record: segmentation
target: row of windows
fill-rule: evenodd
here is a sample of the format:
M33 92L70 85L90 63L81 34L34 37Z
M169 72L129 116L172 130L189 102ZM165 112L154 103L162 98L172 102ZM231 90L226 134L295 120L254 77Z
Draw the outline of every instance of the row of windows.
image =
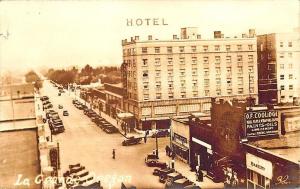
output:
M215 56L213 62L214 60L215 64L220 64L221 62L221 57L219 56ZM161 65L161 58L155 58L154 63L156 65ZM232 56L226 56L226 63L231 63L232 61ZM144 66L148 66L148 59L142 59L142 65ZM179 64L185 64L185 57L180 57L179 60ZM243 60L243 55L237 55L237 60L238 62L242 62ZM191 59L191 63L193 64L197 64L197 57L192 57ZM204 64L208 64L209 62L209 57L203 57L203 62ZM168 65L172 65L173 63L173 58L167 58L167 63ZM253 55L248 55L248 62L253 62Z
M148 99L149 101L149 96L150 96L148 91L146 90L145 89L143 96L143 100L147 101ZM155 99L158 100L162 99L162 93L158 92L156 92L155 95ZM174 93L173 91L169 91L168 94L168 99L173 99L174 97ZM186 98L186 91L180 91L180 98ZM227 89L225 94L223 95L233 95L232 90L233 89ZM199 97L199 95L198 91L192 91L191 93L193 97ZM210 90L204 90L204 96L206 96L206 97L210 96ZM217 96L221 96L222 95L221 90L222 89L216 89L216 94ZM239 87L237 92L238 94L242 94L244 93L244 89ZM254 88L252 87L250 87L250 93L254 93Z
M154 53L161 53L164 49L166 53L173 53L175 48L176 48L177 52L183 53L186 52L197 52L197 49L199 49L205 52L207 52L210 50L208 45L207 45L200 46L185 46L171 47L173 46L165 47L154 47ZM214 45L213 48L214 51L221 51L222 48L227 51L231 51L233 45L227 45L223 46L219 45ZM240 45L235 45L236 49L236 50L240 51L244 50L249 50L252 51L253 49L253 45L251 44L247 45L247 49L245 48L245 46L243 50L243 45L239 44ZM149 50L150 47L142 47L142 52L143 54L147 54ZM133 50L132 52L134 52Z
M294 89L293 85L289 85L289 90L293 90ZM281 90L285 90L285 86L283 85L281 85L280 88Z
M291 63L287 65L289 66L288 67L289 69L293 69L293 64ZM284 64L280 64L280 69L285 69L285 65Z
M288 47L292 47L293 46L292 42L288 42L287 45ZM283 47L284 46L284 42L280 42L280 47Z
M280 58L284 58L285 54L286 53L280 53L279 56ZM293 57L293 53L291 52L289 52L288 55L289 58L292 58Z
M285 75L281 74L283 75L280 75L280 80L284 80L285 79ZM289 79L293 79L293 74L289 74Z

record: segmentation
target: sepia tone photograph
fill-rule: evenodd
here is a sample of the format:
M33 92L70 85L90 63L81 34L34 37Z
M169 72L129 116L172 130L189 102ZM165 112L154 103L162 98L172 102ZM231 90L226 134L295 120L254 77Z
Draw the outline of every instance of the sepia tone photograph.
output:
M295 0L154 0L96 0L90 1L76 0L70 1L30 0L16 1L0 0L0 189L221 189L225 188L248 189L300 189L300 0Z

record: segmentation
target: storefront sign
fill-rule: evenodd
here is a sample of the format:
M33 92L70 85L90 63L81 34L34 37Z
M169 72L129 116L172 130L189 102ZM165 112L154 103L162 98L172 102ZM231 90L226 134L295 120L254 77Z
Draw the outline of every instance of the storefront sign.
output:
M176 141L177 140L181 142L182 144L187 143L187 139L184 137L175 133L174 134L174 140Z
M254 137L267 136L278 135L278 112L273 110L272 111L268 110L263 110L265 111L252 111L246 112L244 116L245 120L246 134L247 137Z
M260 174L272 180L273 172L272 162L269 161L261 158L249 153L247 153L246 156L246 164L247 168Z

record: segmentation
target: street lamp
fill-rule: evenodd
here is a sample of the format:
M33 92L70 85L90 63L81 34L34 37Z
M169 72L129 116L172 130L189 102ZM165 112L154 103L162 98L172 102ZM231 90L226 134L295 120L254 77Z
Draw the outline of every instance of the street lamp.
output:
M157 159L159 159L158 148L158 144L157 131L157 123L155 124L156 126L156 136L155 134L156 142L156 155Z

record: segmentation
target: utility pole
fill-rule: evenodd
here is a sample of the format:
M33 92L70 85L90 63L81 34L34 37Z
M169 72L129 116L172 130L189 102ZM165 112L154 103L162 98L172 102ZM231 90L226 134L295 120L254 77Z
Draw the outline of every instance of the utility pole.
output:
M156 136L155 134L156 142L156 155L157 159L159 159L158 148L158 144L157 131L157 123L155 124L156 126Z

